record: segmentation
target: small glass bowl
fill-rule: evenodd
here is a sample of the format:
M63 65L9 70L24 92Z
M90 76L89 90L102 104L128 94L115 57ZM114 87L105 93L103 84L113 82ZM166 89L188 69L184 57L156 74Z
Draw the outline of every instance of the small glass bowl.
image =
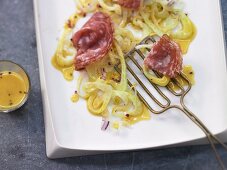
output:
M29 96L30 92L30 85L31 87L30 79L28 75L22 66L19 65L11 61L5 60L0 60L0 72L10 71L8 72L14 72L21 76L21 79L22 77L27 88L27 92L24 98L23 99L18 105L10 107L11 108L4 108L0 107L0 113L8 113L16 110L23 106L26 102Z

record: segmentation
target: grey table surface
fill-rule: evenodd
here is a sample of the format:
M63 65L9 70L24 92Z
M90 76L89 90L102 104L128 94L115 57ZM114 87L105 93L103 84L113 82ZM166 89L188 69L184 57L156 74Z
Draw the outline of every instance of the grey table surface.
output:
M50 160L46 157L45 150L45 135L42 106L37 56L36 39L33 12L33 4L32 0L0 0L0 59L5 59L12 60L24 66L31 78L32 90L28 103L22 108L14 113L6 114L0 114L0 170L8 169L11 170L18 169L16 170L44 169L53 170L90 169L156 169L181 170L185 169L202 170L214 170L219 168L212 151L209 146L192 146L179 148L175 148L122 153L108 154L70 158L54 160ZM227 29L227 0L222 0L222 5L225 29L225 36ZM227 153L222 148L218 147L220 153L227 167Z

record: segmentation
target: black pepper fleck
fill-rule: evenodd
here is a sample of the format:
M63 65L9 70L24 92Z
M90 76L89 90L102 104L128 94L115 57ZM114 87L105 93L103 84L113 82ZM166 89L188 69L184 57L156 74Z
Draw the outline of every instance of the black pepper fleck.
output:
M9 105L12 105L13 104L12 100L9 100Z

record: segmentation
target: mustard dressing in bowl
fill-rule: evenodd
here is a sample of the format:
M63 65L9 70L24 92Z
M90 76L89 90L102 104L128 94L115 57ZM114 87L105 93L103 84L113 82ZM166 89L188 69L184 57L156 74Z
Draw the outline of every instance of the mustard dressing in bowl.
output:
M10 112L15 110L21 107L27 100L29 92L30 86L30 82L28 76L22 67L10 61L0 61L0 112Z

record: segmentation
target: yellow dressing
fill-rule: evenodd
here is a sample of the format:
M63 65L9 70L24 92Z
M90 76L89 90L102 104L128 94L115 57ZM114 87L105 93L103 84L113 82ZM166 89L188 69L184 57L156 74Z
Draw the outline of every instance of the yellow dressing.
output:
M6 71L4 72L0 72L0 108L7 109L12 108L17 106L23 101L27 94L27 89L26 84L23 79L20 75L14 72L10 72Z
M192 22L192 32L191 36L190 36L186 39L179 39L173 38L175 42L176 42L180 45L182 53L185 54L188 52L189 47L191 43L194 39L197 33L197 30L194 24Z
M61 71L65 79L69 81L73 80L73 74L74 70L73 57L71 56L75 55L76 51L70 39L71 37L72 31L75 26L76 22L82 17L77 14L75 14L71 16L65 24L63 33L58 43L58 45L55 53L51 61L52 65L58 70Z
M194 72L192 66L188 65L186 66L184 66L182 72L187 78L193 86L195 83L194 76ZM176 77L176 80L181 84L179 85L183 86L187 85L187 82L180 77L178 77L180 76ZM171 88L176 91L179 90L179 87L174 84L175 83L170 82L169 84L170 88Z
M150 120L150 113L146 106L144 104L143 107L143 111L140 115L134 116L129 115L127 118L127 115L124 119L124 122L123 123L125 126L130 125L132 125L138 122L145 120Z
M69 81L73 80L73 78L74 66L67 66L69 67L65 66L60 66L56 60L56 54L55 54L52 59L52 61L51 61L53 66L58 70L61 71L65 79Z
M75 103L79 101L79 96L76 92L73 96L72 94L71 100L74 104Z
M113 101L113 102L115 105L119 105L121 102L121 98L117 96L116 96Z
M115 121L112 123L112 127L115 129L119 129L119 125L120 127L119 122Z

